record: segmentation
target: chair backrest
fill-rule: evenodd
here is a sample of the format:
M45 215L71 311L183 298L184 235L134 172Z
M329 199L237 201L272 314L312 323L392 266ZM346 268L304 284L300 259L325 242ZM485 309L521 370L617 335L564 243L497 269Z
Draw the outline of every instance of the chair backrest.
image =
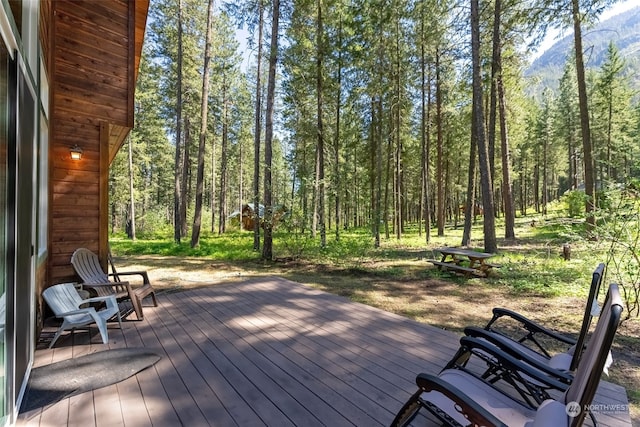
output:
M579 404L580 411L578 415L571 420L571 426L580 426L586 415L584 408L592 402L597 388L616 332L618 327L623 309L622 301L617 284L610 284L606 300L595 329L583 354L582 360L577 369L572 383L565 395L565 403L575 402Z
M114 279L117 283L121 281L117 271L115 267L111 250L109 245L108 252L108 261L111 268L112 275Z
M82 302L82 299L72 283L62 283L49 287L43 291L43 297L56 316L59 316L63 313L69 312L77 309Z
M569 369L574 372L578 365L583 352L585 342L591 323L593 315L593 309L594 304L597 304L597 300L602 281L603 282L605 265L604 263L600 263L594 271L592 277L589 294L583 318L581 329L579 333Z
M71 258L71 264L73 265L74 269L83 282L89 284L96 284L109 283L109 278L105 271L103 270L97 255L91 251L85 248L78 248L73 254Z

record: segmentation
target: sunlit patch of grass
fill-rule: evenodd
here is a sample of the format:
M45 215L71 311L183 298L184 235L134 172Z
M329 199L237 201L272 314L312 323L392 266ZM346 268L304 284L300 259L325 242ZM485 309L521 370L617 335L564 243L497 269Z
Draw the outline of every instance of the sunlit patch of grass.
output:
M363 277L380 278L401 281L420 279L441 279L455 283L460 286L479 280L492 285L508 287L515 295L568 296L586 296L592 271L604 258L604 252L585 241L574 240L583 232L583 221L562 220L557 212L553 211L545 217L539 214L517 219L516 241L499 240L499 252L490 262L501 265L487 279L466 279L435 268L425 260L440 257L437 248L443 246L461 246L462 226L445 228L445 236L437 236L434 229L427 245L424 230L419 235L417 226L408 227L400 240L392 233L387 240L383 232L380 248L376 248L370 230L366 228L342 230L338 241L333 231L327 231L327 246L321 247L320 236L313 238L309 235L282 229L274 230L274 256L277 263L283 263L290 271L300 267L310 273L309 266L316 266L312 274L321 274L322 269L354 278L341 293L348 293L347 287L358 288L357 282ZM122 236L112 236L110 245L116 255L132 254L201 257L216 260L267 265L261 259L261 251L253 251L253 233L235 230L219 235L204 230L198 247L191 248L189 238L185 238L177 245L169 234L163 239L141 239L131 241ZM473 226L471 248L483 251L482 223ZM561 258L562 245L569 241L573 250L571 260L567 261ZM303 262L298 266L286 266L291 259ZM502 226L499 218L498 227Z
M260 256L252 250L252 235L240 232L233 232L218 236L204 236L200 239L200 243L196 248L191 248L189 239L185 239L179 244L169 239L157 240L147 240L139 239L135 241L113 238L109 241L113 252L118 255L129 255L133 254L144 255L151 255L205 257L217 260L227 260L231 261L256 259Z
M115 255L160 255L209 259L251 274L273 274L369 305L439 327L460 332L467 324L481 324L482 316L490 317L490 308L479 314L477 306L491 307L499 303L528 309L529 314L551 322L565 331L573 331L580 316L548 308L559 306L548 303L552 297L582 302L587 296L592 274L598 263L606 261L611 241L592 242L585 238L584 220L562 219L562 206L548 210L548 215L534 214L516 219L516 240L506 240L499 235L504 231L501 218L497 220L498 253L489 262L502 266L492 270L488 278L466 278L435 268L427 259L441 259L437 248L444 246L461 246L462 227L446 227L444 236L437 236L434 228L427 244L425 232L418 234L416 225L407 228L400 240L393 233L387 238L383 235L378 249L369 229L342 230L338 241L333 231L327 230L327 245L321 248L320 237L279 229L274 232L274 261L261 261L261 251L253 251L253 232L232 231L221 235L203 232L198 248L191 248L187 237L179 244L174 243L170 229L166 234L148 235L133 242L120 235L111 237L111 246ZM626 371L617 382L627 387L634 417L640 419L640 390L636 385L640 378L631 378ZM635 359L626 362L637 368L638 340L622 339L624 334L615 342ZM479 251L485 250L480 220L473 228L470 247ZM567 242L571 247L571 260L562 259L562 247ZM616 279L605 277L605 284Z

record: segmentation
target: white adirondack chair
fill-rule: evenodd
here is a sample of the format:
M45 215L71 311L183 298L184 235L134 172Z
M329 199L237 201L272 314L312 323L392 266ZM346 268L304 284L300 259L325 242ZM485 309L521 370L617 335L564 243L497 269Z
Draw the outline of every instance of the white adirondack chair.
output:
M95 323L99 329L103 344L108 342L107 321L115 315L121 328L122 326L120 313L116 299L114 295L86 299L82 299L72 283L64 283L48 287L43 293L43 297L56 316L63 319L63 322L57 331L49 347L52 347L63 331ZM83 304L93 302L106 302L106 307L97 311L94 307L79 308Z

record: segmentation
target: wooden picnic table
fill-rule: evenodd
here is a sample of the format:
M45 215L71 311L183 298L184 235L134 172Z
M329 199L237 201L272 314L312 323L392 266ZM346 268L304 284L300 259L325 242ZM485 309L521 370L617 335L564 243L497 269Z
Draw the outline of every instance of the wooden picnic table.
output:
M468 277L472 275L480 277L486 277L491 269L501 266L487 262L487 260L496 254L475 251L461 248L449 247L443 247L435 250L442 254L441 260L427 260L431 263L435 265L440 269L446 269L461 273Z

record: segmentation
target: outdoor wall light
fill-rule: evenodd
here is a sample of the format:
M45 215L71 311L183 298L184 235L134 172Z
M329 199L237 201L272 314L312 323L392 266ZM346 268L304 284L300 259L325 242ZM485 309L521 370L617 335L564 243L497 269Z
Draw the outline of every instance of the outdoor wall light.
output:
M70 155L72 160L81 160L83 151L76 143L74 146L70 148Z

